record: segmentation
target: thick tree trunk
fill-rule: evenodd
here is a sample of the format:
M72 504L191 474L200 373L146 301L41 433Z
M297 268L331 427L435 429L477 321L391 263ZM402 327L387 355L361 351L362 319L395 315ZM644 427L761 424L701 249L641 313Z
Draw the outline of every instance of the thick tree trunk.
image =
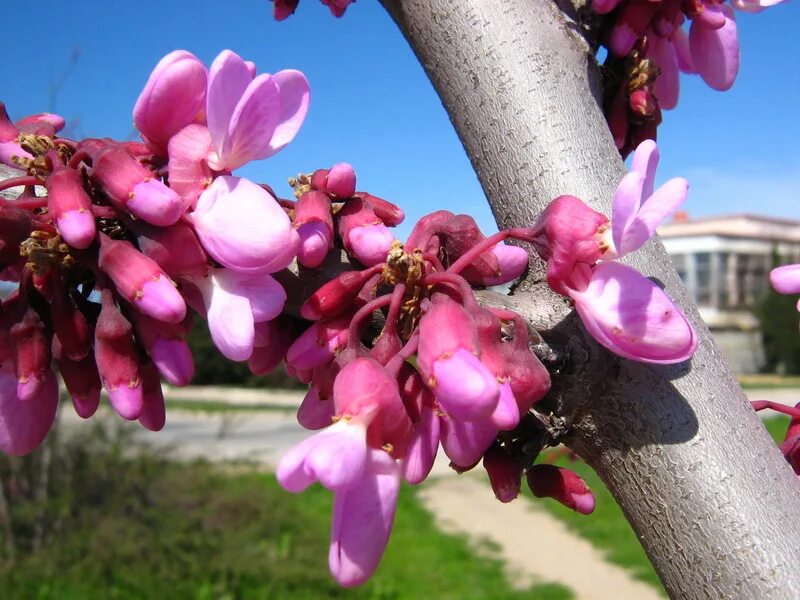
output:
M683 287L661 244L657 240L631 256L628 263L663 282L694 324L702 343L690 364L656 367L615 359L588 339L574 316L561 319L550 332L552 339L562 339L570 350L570 375L556 385L555 396L571 430L567 441L602 477L626 513L670 595L679 598L800 598L800 485L758 420ZM381 0L407 38L437 90L472 161L500 226L529 225L552 198L569 192L608 214L613 192L624 170L599 107L599 71L570 0ZM535 270L513 300L524 315L531 312L527 298L542 273ZM564 314L564 303L553 297L550 317Z

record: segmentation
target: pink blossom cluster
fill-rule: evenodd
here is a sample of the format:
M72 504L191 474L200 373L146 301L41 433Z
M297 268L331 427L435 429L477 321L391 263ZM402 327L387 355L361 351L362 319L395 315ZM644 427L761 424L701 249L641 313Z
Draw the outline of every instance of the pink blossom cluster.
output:
M573 196L562 196L554 200L542 214L534 228L532 241L541 257L547 261L547 282L553 290L572 299L576 310L587 330L598 342L613 352L629 359L653 363L674 363L689 359L696 349L697 341L694 330L682 312L658 285L630 267L619 263L617 259L638 249L654 235L658 226L681 205L687 196L688 184L683 178L674 178L654 190L655 172L660 157L655 142L646 139L635 151L630 172L623 177L614 194L611 220Z
M732 0L731 5L722 0L593 0L592 6L598 14L609 14L607 32L603 42L608 49L605 72L607 81L604 103L604 110L616 144L624 157L644 139L656 139L656 130L661 121L661 109L673 109L678 103L680 72L699 75L714 90L725 91L733 85L739 66L739 40L733 8L747 12L758 12L784 0ZM688 19L688 32L683 27Z
M96 139L72 140L57 136L64 120L54 115L35 115L13 124L0 105L0 161L25 172L2 183L3 188L25 186L18 199L0 202L0 275L19 285L0 307L0 449L11 454L25 454L40 444L51 427L57 408L58 388L51 360L55 361L78 414L86 419L97 410L102 385L117 413L157 431L166 419L160 381L186 386L195 371L192 356L185 339L191 317L186 305L207 318L213 341L227 357L260 365L271 352L266 341L272 321L282 312L287 293L270 274L285 268L294 258L301 241L286 212L267 189L230 173L233 169L281 150L296 134L308 109L309 91L304 75L294 70L256 76L255 66L229 51L222 52L208 69L189 52L174 51L159 62L134 106L134 121L145 143Z
M281 21L292 15L296 10L300 0L272 0L273 4L273 13L275 20ZM354 0L321 0L322 4L328 7L332 15L338 18L344 15L347 8Z
M585 514L593 510L593 496L576 474L550 465L532 465L533 457L522 452L522 438L512 433L533 406L551 387L548 371L530 350L528 326L515 312L479 305L472 288L509 282L523 274L529 260L526 250L502 243L506 237L529 237L528 230L510 230L486 238L471 217L438 211L420 219L404 245L394 241L384 259L362 270L344 273L321 287L301 308L301 314L314 323L292 343L286 355L288 369L311 386L298 411L300 425L319 432L284 455L277 469L278 480L288 491L299 492L317 481L334 493L329 566L337 581L346 586L362 584L376 568L391 532L400 481L418 485L430 474L440 446L456 471L471 469L482 459L499 500L507 503L518 495L524 469L533 492L540 496L550 496Z

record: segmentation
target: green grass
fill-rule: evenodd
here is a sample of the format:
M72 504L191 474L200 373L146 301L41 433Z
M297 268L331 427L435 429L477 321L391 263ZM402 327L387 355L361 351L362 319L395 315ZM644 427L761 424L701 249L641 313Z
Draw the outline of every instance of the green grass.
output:
M26 546L37 509L11 499L18 550L17 561L0 567L2 597L71 600L146 598L215 599L290 598L297 600L324 598L392 599L521 599L560 600L572 597L568 589L557 585L537 585L522 591L510 588L498 560L474 555L465 539L439 532L408 486L400 497L395 531L378 572L367 585L350 591L339 588L328 573L326 564L331 495L317 486L296 497L281 490L272 475L200 463L180 464L148 456L125 458L121 447L102 452L90 445L60 465L59 487L53 490L48 505L48 532L42 549L35 553Z
M780 444L783 440L786 434L786 433L790 419L788 416L778 415L779 416L770 417L764 420L763 423L770 434L776 442Z
M751 375L739 375L739 382L743 389L770 388L800 388L800 376L768 374L755 374Z

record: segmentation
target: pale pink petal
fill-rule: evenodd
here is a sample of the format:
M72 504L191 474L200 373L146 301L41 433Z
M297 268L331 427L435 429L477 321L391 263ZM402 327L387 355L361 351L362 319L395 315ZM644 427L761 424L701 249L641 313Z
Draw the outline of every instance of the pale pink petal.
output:
M170 188L180 195L183 201L183 207L187 210L194 208L200 195L208 186L212 179L211 170L206 160L211 149L211 138L207 127L199 124L192 124L187 126L170 138L168 146L169 161L168 166L169 182Z
M673 178L662 185L648 198L646 198L630 224L626 228L617 247L620 255L628 254L639 248L656 233L656 229L685 201L688 191L688 182L682 178Z
M654 85L653 91L658 100L659 108L668 110L673 109L677 106L679 94L679 74L678 61L673 43L668 40L656 35L649 37L650 43L648 54L655 62L660 71Z
M224 176L215 179L213 184L200 195L195 211L185 216L194 226L201 243L211 256L223 265L234 270L265 270L273 268L284 261L287 247L295 251L297 247L297 236L286 213L277 202L266 190L244 178Z
M478 462L497 436L499 430L487 421L475 421L469 422L456 420L449 417L441 417L441 442L443 450L455 465L464 468L470 468Z
M665 364L681 362L691 357L697 345L697 340L693 329L681 311L661 288L634 269L615 262L606 262L595 267L588 287L582 292L574 292L575 307L587 330L598 342L619 356L643 362Z
M219 164L214 167L228 170L233 170L251 161L269 157L272 153L270 143L279 119L280 99L278 86L268 74L262 74L250 82L235 109L230 122L226 144L223 150L217 149Z
M279 87L280 93L281 105L278 123L270 141L271 152L267 156L271 155L276 153L293 140L300 128L307 114L310 101L310 91L308 81L302 72L294 70L284 70L275 73L272 77Z
M734 83L739 67L739 49L737 28L732 9L724 4L720 9L725 17L725 23L720 29L712 29L694 21L690 29L689 38L693 64L705 82L715 90L724 91L730 88Z
M402 471L404 479L410 484L414 485L423 481L429 474L434 464L438 449L440 437L440 420L437 414L431 407L423 406L420 415L420 420L412 425L412 431L411 438L408 444L406 455L402 462Z
M519 422L520 414L518 405L510 385L507 381L500 385L500 394L496 409L491 416L491 421L493 426L502 431L508 431L514 429Z
M216 347L230 360L241 361L248 359L252 353L255 333L253 317L248 299L232 293L214 281L201 286L206 309L209 332Z
M796 294L800 293L800 264L782 266L774 269L770 273L770 280L774 289L780 293L785 294Z
M237 55L229 50L224 50L216 58L212 64L208 75L208 81L206 115L208 127L214 148L220 157L227 152L227 144L231 119L238 103L252 79L251 75L246 63Z
M355 227L349 231L349 245L357 260L365 266L372 266L386 261L389 249L396 238L390 229L382 224L374 224Z
M400 479L398 466L390 456L381 450L372 449L362 479L354 487L335 493L329 557L329 569L339 584L345 587L352 587L364 583L374 572L383 554L393 525Z
M353 419L340 421L312 436L291 449L280 459L276 471L276 476L280 484L290 492L299 492L315 481L319 481L325 488L336 491L348 489L358 484L362 477L367 460L366 425Z
M611 224L614 252L618 255L622 255L621 245L624 233L632 224L641 205L643 188L646 178L644 174L636 170L632 170L624 176L616 188L612 203L612 215Z
M284 288L273 278L269 274L253 275L238 273L234 271L222 269L216 271L216 281L230 293L247 298L249 300L253 321L257 323L272 320L282 312L287 297Z
M676 55L677 63L680 71L689 74L696 74L696 70L692 61L689 38L687 33L683 28L679 27L673 32L672 41Z
M651 139L646 139L638 145L633 154L631 166L631 171L636 171L645 177L642 187L642 202L646 198L652 195L655 185L655 176L660 157L660 153L655 141Z

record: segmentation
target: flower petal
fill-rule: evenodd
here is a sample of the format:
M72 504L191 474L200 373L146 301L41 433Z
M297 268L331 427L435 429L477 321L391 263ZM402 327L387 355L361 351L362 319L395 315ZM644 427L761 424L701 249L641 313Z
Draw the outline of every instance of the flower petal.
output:
M222 151L218 150L221 166L228 170L234 170L250 161L265 158L272 154L270 143L280 116L281 104L278 86L270 75L262 74L250 82L233 112L229 126L227 143Z
M600 263L594 270L588 286L583 292L573 292L575 307L587 330L598 342L619 356L643 362L666 364L681 362L691 357L698 344L693 328L681 311L661 288L632 268L615 262Z
M394 460L383 451L371 449L366 468L360 481L352 488L335 493L329 557L329 568L340 585L347 587L357 586L366 581L375 570L384 552L393 524L400 482L399 469Z
M782 266L774 269L770 273L770 280L774 289L782 294L796 294L800 293L800 264Z
M712 29L694 20L690 30L689 38L693 64L705 82L712 88L719 91L728 90L734 83L739 67L739 48L737 28L732 8L723 4L720 8L725 17L725 23L720 29Z
M275 154L294 139L304 120L308 111L310 100L310 88L306 78L302 72L294 70L283 70L275 73L272 77L280 89L281 108L278 123L270 141L271 152L267 156Z
M206 116L213 146L219 156L223 156L227 151L227 144L230 123L235 109L246 89L252 80L250 72L244 60L236 54L229 50L225 50L216 57L209 70L207 95Z
M618 249L620 255L628 254L639 248L656 233L656 229L685 201L688 191L689 184L684 178L673 178L661 186L648 198L642 204L631 223L627 226L621 237Z
M612 214L611 225L614 250L618 256L623 254L621 247L624 234L634 220L642 202L642 192L645 181L645 175L637 170L632 170L624 176L616 188L612 203Z

